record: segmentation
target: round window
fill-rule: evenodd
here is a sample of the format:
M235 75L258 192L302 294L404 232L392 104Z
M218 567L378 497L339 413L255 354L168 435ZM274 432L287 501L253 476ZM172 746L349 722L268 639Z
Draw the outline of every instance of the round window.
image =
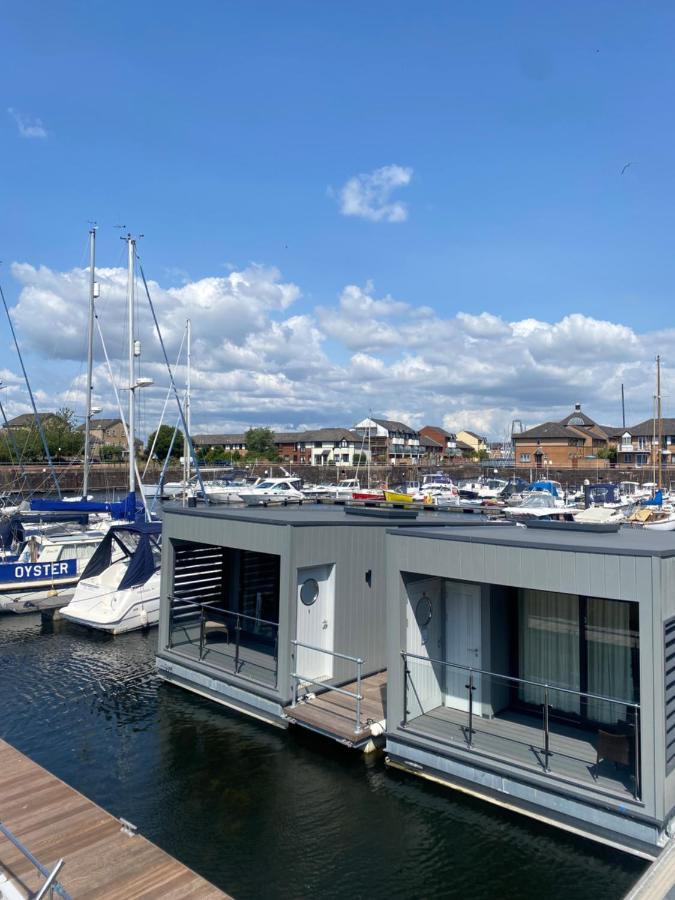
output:
M307 606L310 606L314 604L318 598L319 594L319 585L316 579L312 578L307 578L302 584L300 590L300 598L303 604Z
M425 592L416 604L415 613L416 621L420 627L425 627L430 622L432 615L432 604Z

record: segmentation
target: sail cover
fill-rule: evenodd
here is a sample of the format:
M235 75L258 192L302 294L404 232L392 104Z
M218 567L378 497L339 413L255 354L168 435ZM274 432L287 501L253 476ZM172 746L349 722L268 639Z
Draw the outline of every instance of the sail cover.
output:
M138 505L135 493L131 492L120 502L106 502L82 500L62 500L46 498L31 499L31 510L38 511L81 513L98 513L105 512L110 514L113 518L134 521L138 513Z
M153 553L153 546L158 546L162 528L161 522L144 523L140 522L134 524L114 526L110 528L87 565L82 575L82 581L100 574L111 565L112 559L113 547L119 548L129 559L127 568L118 588L122 590L145 582L153 573L157 567ZM125 541L125 537L132 539Z

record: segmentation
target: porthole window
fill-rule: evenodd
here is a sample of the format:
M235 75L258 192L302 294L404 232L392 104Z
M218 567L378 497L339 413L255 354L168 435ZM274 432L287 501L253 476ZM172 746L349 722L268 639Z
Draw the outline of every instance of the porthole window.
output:
M432 604L425 592L418 601L415 608L415 615L417 623L420 628L426 627L430 622L432 615Z
M314 604L318 598L319 594L319 584L315 578L307 578L302 584L300 590L300 599L305 606L310 606Z

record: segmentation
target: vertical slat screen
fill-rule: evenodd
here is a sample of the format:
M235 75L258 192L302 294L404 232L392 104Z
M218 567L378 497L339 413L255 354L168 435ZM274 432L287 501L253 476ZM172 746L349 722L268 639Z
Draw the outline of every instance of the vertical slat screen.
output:
M665 724L666 756L666 773L669 774L675 767L675 616L664 623L664 639L665 645L664 649L665 673Z

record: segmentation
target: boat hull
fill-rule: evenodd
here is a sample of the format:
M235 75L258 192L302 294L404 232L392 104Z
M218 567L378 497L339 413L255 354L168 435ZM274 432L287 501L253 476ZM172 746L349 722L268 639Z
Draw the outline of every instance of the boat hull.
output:
M386 501L396 503L404 503L408 504L413 502L412 496L408 494L394 491L384 490L384 497Z

